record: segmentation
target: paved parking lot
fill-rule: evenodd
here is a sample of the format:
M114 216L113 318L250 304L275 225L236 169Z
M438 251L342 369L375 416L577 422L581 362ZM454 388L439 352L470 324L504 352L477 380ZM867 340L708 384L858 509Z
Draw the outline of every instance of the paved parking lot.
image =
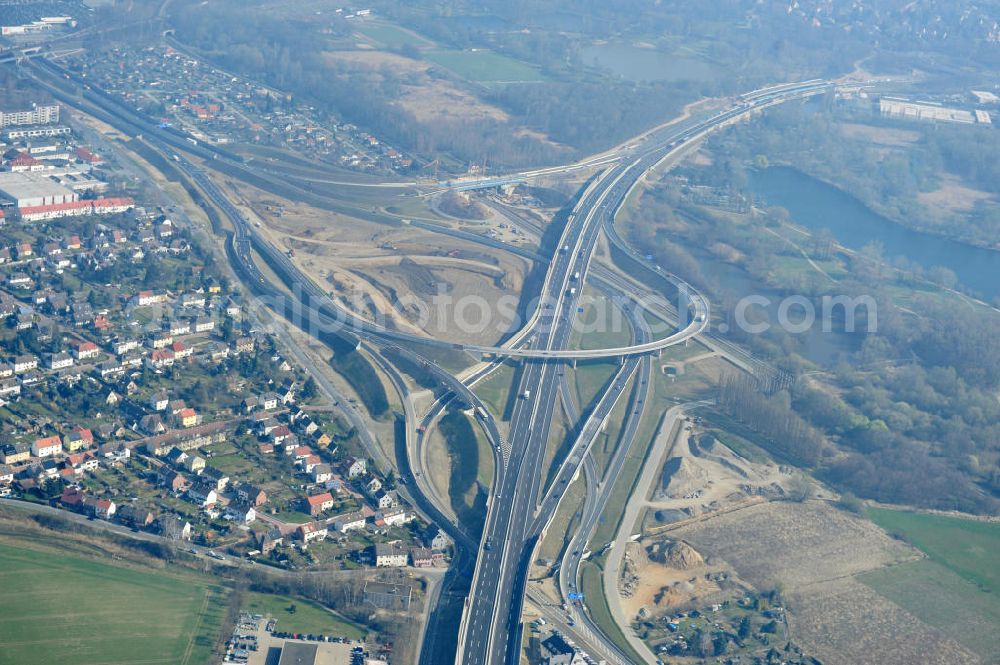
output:
M271 625L269 618L256 615L242 614L234 632L226 663L244 663L248 665L277 665L281 651L286 643L297 643L314 644L318 647L315 665L351 665L351 649L359 643L355 642L350 645L342 643L299 640L288 640L274 636L268 629Z

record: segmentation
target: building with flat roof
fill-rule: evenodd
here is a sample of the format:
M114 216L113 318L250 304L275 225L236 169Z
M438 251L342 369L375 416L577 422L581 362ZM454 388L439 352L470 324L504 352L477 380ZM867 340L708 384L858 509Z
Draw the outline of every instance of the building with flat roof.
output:
M32 108L28 110L18 111L0 111L0 128L18 125L27 125L54 124L59 122L60 108L57 104L49 105L42 105L32 104Z
M562 635L554 634L541 643L543 658L543 662L549 665L572 665L576 659L577 651Z
M18 207L30 207L54 205L77 202L79 198L78 194L69 188L64 186L41 174L28 172L1 172L0 177L0 194L9 199Z
M270 641L270 646L267 651L266 663L281 665L350 665L358 661L352 658L352 646L343 643L325 642L310 642L294 640L284 640L280 645L280 654L276 660L273 654L275 650L274 641ZM250 662L265 663L264 659L258 660L251 658Z
M318 650L318 646L314 644L299 642L285 642L281 650L281 655L277 665L315 665Z
M67 126L30 126L4 130L3 134L4 140L15 140L28 139L42 137L53 137L70 135L72 130Z
M879 102L881 114L886 117L914 120L968 124L976 123L976 117L968 110L945 107L937 104L925 102L916 102L901 98L883 97Z

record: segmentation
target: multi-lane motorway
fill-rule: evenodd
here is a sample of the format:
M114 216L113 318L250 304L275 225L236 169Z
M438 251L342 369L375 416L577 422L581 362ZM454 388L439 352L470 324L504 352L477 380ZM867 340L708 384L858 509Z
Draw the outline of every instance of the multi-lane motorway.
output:
M538 525L547 523L559 501L539 501L539 479L553 415L560 368L556 363L527 362L520 385L521 399L513 413L510 436L512 448L510 467L502 482L497 484L491 500L484 537L459 640L459 653L462 663L516 663L520 658L521 608L529 563L538 535ZM792 98L816 94L830 88L827 82L814 81L753 94L734 107L705 120L693 121L650 134L617 164L598 175L581 198L564 230L560 251L550 265L541 296L556 304L543 313L543 331L536 335L534 346L556 359L569 342L572 318L600 231L613 225L614 216L630 190L644 175L685 142L695 140L755 110ZM608 413L627 381L619 379L601 401ZM559 497L569 478L558 474L554 495ZM695 296L695 320L701 318Z
M730 108L707 119L693 119L650 132L612 156L593 162L605 168L590 182L565 226L557 254L550 260L539 307L529 321L534 333L504 347L448 344L384 328L342 309L327 294L303 275L287 256L262 237L205 173L181 155L185 152L220 162L265 184L269 176L218 151L190 143L175 132L166 131L109 98L86 100L120 126L144 132L146 140L163 154L172 155L176 166L190 177L236 229L226 250L237 274L258 293L287 296L270 284L253 259L256 252L285 282L295 285L292 299L307 307L326 333L384 345L394 340L442 345L495 357L519 357L524 364L507 442L502 439L490 414L481 419L497 455L497 474L489 501L486 523L461 624L457 655L463 663L515 663L520 659L520 619L528 566L538 537L555 512L566 486L578 471L601 425L638 371L645 355L700 334L708 323L708 303L678 279L665 275L689 295L690 324L675 334L655 341L640 337L627 347L583 351L570 348L572 325L597 241L604 231L616 245L621 242L613 228L614 216L634 184L676 150L753 112L787 100L821 93L832 88L827 81L812 81L750 92ZM592 412L546 492L542 493L542 468L565 361L573 359L625 357L619 372ZM466 536L430 505L420 506L454 536L466 566L472 558ZM464 402L487 411L464 384L434 365L433 370ZM587 526L591 526L601 504L599 497L589 503ZM614 459L601 489L613 484ZM579 167L574 165L545 170L546 176ZM511 177L531 178L533 172ZM80 98L62 100L77 105ZM422 662L440 662L423 657Z

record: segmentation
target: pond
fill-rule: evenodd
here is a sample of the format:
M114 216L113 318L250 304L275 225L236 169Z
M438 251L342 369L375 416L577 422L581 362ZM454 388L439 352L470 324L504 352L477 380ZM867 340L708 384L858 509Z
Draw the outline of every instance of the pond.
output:
M840 244L851 249L859 249L872 242L881 243L885 257L903 256L925 267L942 266L954 271L961 283L991 299L1000 296L1000 252L969 245L934 235L908 229L878 214L844 191L791 167L776 166L750 173L749 185L755 196L769 204L787 208L794 222L812 231L828 229Z
M614 74L633 81L704 81L714 79L716 72L712 65L700 60L675 56L652 48L642 48L626 44L608 43L610 44L592 45L582 48L580 54L583 63L608 70Z

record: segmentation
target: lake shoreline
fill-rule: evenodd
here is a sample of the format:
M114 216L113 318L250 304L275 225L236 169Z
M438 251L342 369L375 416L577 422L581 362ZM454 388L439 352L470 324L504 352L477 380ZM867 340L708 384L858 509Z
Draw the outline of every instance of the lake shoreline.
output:
M876 215L898 226L904 230L925 235L931 238L942 239L961 244L972 248L990 251L1000 255L1000 241L995 245L990 245L983 242L963 238L959 236L917 226L911 226L891 215L877 209L867 202L848 190L824 176L812 173L793 163L782 161L775 161L766 168L779 168L792 170L804 176L822 183L855 200ZM752 172L760 172L755 167Z
M914 229L880 213L850 192L794 166L778 164L764 169L750 170L747 191L760 201L787 209L795 224L814 233L827 228L838 244L848 249L859 250L872 243L880 244L886 261L891 264L895 257L903 257L925 270L941 266L954 273L964 292L987 301L1000 297L1000 284L996 278L1000 273L1000 250L959 241L949 237Z

